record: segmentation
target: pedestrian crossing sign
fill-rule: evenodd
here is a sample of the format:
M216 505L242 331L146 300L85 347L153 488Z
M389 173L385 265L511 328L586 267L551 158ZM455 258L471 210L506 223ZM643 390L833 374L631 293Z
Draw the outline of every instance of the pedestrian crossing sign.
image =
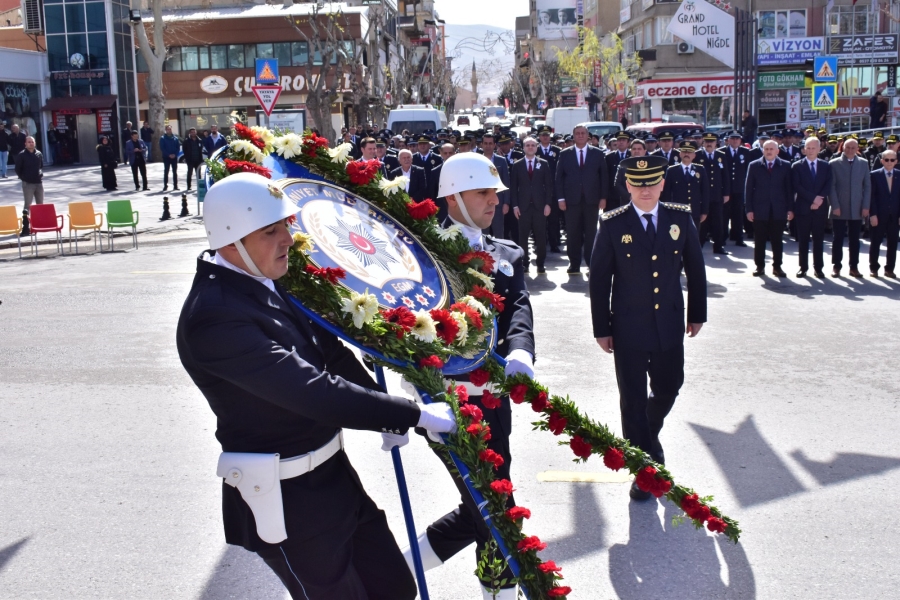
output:
M828 82L837 82L837 56L817 56L814 60L814 68L813 70L815 82L819 83Z
M278 63L278 59L262 59L256 58L256 85L274 85L280 82L279 76Z
M832 110L836 108L837 104L837 83L826 83L824 84L814 84L812 87L812 108L816 110Z

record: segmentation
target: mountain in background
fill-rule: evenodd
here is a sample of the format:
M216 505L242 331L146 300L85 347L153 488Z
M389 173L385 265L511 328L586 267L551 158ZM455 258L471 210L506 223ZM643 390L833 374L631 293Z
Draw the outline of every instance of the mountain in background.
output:
M514 62L514 48L515 40L514 31L488 25L460 25L446 24L445 28L447 55L454 58L452 64L455 71L461 68L464 72L462 88L470 89L469 80L473 59L479 74L478 95L482 101L488 98L495 99L501 90L505 79L512 69ZM499 35L507 43L497 42ZM492 49L487 45L494 43Z

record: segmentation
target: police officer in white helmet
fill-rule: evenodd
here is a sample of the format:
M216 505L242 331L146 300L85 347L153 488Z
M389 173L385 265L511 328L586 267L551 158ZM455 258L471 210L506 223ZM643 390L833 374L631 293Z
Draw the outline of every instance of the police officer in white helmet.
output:
M444 162L441 169L438 195L447 201L449 217L442 223L445 228L456 227L467 239L473 249L487 252L494 260L494 292L505 298L504 309L499 315L496 352L508 360L506 374L524 373L532 378L535 349L532 310L525 280L524 253L514 242L483 235L482 230L489 227L500 202L497 193L507 189L491 159L475 153L453 155ZM490 540L490 533L462 480L454 475L462 500L457 508L432 524L417 538L425 569L435 568L472 543L476 543L476 563L484 545ZM480 407L492 431L488 447L499 453L505 461L496 472L496 478L509 478L510 460L509 437L511 430L511 410L509 397L502 397L500 407L490 408L481 403L483 389L473 386L466 375L455 377L458 383L466 386L471 403ZM517 592L515 584L508 584L496 597L502 600L515 599ZM501 577L511 581L513 577L508 567ZM494 598L490 591L482 589L485 598ZM411 551L407 548L403 553L411 563ZM515 505L510 495L509 506Z
M182 363L218 418L216 435L223 448L216 474L223 479L223 513L226 542L257 553L272 568L295 599L413 599L416 595L415 584L382 512L366 494L343 449L342 427L399 433L414 425L435 432L456 431L452 409L441 403L425 406L381 392L352 353L333 335L315 325L291 304L277 280L288 271L288 250L294 242L288 228L297 209L274 182L255 174L234 174L214 184L206 195L204 222L214 257L198 259L197 272L177 326L177 346Z

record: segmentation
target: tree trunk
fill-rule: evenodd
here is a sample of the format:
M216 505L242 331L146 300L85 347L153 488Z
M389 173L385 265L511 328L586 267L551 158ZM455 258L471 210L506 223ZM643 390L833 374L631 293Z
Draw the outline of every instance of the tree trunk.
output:
M148 66L148 76L146 82L148 101L148 119L150 126L154 131L150 147L151 155L155 161L161 161L161 156L158 141L164 130L166 114L165 103L165 97L162 91L162 73L167 51L165 47L163 38L164 24L162 18L162 0L149 0L153 13L153 23L152 27L153 41L153 47L150 46L145 27L142 22L132 23L138 42L140 51Z

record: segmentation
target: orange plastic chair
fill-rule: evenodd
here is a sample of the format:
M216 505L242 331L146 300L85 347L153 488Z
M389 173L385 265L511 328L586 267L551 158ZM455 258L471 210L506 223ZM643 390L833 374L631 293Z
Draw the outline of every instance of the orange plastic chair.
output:
M37 250L36 243L37 233L44 232L55 232L56 236L57 246L60 254L64 255L61 232L64 225L64 216L56 214L55 204L32 204L29 211L29 215L32 245L33 254L37 256Z
M22 218L18 216L16 206L0 206L0 235L16 235L19 253L19 257L22 258L21 247L21 235L23 227L23 222Z
M95 251L98 245L98 241L101 236L101 229L103 225L103 214L95 211L92 202L86 201L84 202L73 202L68 204L69 214L69 243L71 252L72 245L73 231L87 230L91 230L95 231L97 235L94 239ZM75 253L78 254L78 237L76 232L75 239ZM101 242L99 251L103 251ZM99 216L99 224L97 221Z

